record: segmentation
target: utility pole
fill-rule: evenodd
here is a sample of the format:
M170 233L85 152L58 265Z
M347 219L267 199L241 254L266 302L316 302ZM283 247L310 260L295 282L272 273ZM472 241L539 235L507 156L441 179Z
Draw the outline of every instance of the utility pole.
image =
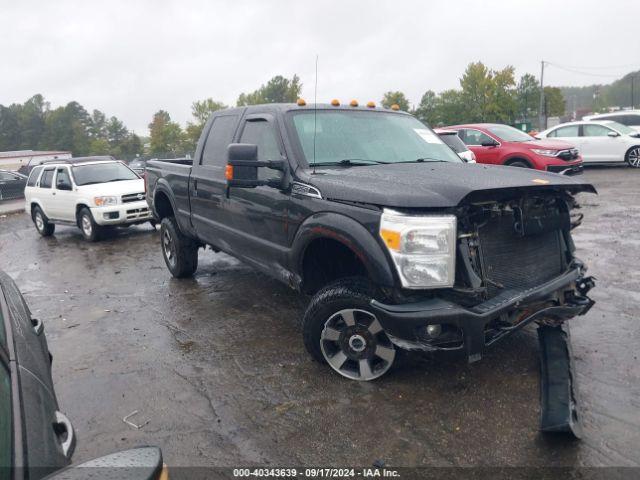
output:
M631 79L631 108L633 111L634 107L634 85L635 75L632 74Z
M544 67L545 63L542 59L541 64L540 92L539 109L538 115L539 119L539 123L538 128L540 132L546 129L546 121L544 109L545 105L544 92L544 80L543 82L544 74Z

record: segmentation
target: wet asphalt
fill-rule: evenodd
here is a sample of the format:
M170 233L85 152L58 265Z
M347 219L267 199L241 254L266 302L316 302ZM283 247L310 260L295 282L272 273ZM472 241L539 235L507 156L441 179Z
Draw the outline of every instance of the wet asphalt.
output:
M588 169L583 178L594 183L601 194L580 196L585 222L574 234L579 254L599 283L591 294L598 304L585 316L571 320L572 341L581 402L584 436L581 442L539 434L539 360L536 330L531 327L487 351L481 362L471 365L459 358L411 356L392 373L370 384L342 379L329 368L312 361L303 348L299 323L307 299L226 255L203 252L195 279L172 280L161 257L158 232L145 225L124 230L96 244L85 243L77 229L58 226L54 238L40 238L26 214L0 216L0 267L15 279L35 315L44 320L49 345L54 357L53 374L60 406L73 422L79 439L74 462L142 444L160 445L170 466L307 465L338 466L368 466L378 459L392 466L636 466L640 464L640 250L640 172L624 168ZM141 426L138 430L124 423L122 418L136 411L129 421Z

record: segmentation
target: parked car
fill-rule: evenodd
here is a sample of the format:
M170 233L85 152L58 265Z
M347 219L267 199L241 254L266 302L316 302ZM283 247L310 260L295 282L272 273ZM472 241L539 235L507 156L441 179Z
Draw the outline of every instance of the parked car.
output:
M519 130L508 125L483 123L451 126L445 128L457 131L460 138L474 153L478 163L530 168L568 175L582 174L582 159L579 152L572 144L558 141L538 140Z
M73 159L69 160L48 162L33 169L28 179L25 191L25 209L31 216L38 232L43 236L53 235L57 224L78 226L86 240L95 241L99 239L104 228L114 226L126 226L148 222L155 223L145 200L144 181L121 161Z
M586 295L593 283L575 254L570 230L580 222L569 215L575 204L573 194L596 191L590 184L547 172L464 163L434 132L408 113L383 109L328 105L306 106L302 100L298 104L260 105L227 109L214 113L203 128L194 160L148 162L146 176L149 206L161 221L161 248L167 268L175 278L190 277L197 269L199 248L207 245L230 254L311 297L302 322L304 344L313 359L328 363L339 375L356 380L372 380L385 374L395 361L397 349L427 351L458 350L471 362L479 360L485 347L532 322L552 317L557 324L587 311L593 303Z
M114 472L132 479L168 479L167 468L163 468L162 453L158 447L141 447L102 457L79 465L69 466L76 442L76 436L71 422L60 410L51 375L52 356L48 348L42 320L34 318L16 285L6 273L0 271L0 477L4 479L25 479L36 480L46 476L50 479L114 478ZM123 466L130 467L129 471L124 471Z
M461 159L468 163L476 163L476 159L475 155L462 141L459 137L457 131L447 129L437 128L433 130L438 134L445 144L446 144L456 152Z
M33 168L48 162L51 162L52 160L43 160L37 157L33 157L26 165L22 165L18 170L18 172L28 177ZM75 161L89 161L94 160L98 161L103 160L115 160L114 156L104 155L102 156L98 156L76 157L72 159ZM66 161L67 159L61 160L53 160L55 161Z
M631 128L640 133L640 110L624 110L608 113L596 114L583 117L583 120L588 121L600 121L604 120L613 121Z
M577 146L581 153L585 163L618 163L625 162L636 168L640 168L640 133L629 127L613 121L607 120L603 121L586 121L564 123L541 132L537 136L542 139L556 139L569 142Z
M144 173L147 161L147 160L137 158L129 162L128 166L135 172L139 175L142 176Z
M27 177L19 173L5 170L0 170L0 200L15 199L24 197L24 189L26 185Z

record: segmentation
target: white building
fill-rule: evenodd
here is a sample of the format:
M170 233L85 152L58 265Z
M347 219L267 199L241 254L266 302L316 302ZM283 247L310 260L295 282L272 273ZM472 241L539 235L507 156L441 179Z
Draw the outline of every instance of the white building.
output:
M65 151L44 151L23 150L19 151L0 152L0 169L11 170L18 170L23 165L27 165L32 159L35 161L41 161L63 159L68 159L72 158L71 152Z

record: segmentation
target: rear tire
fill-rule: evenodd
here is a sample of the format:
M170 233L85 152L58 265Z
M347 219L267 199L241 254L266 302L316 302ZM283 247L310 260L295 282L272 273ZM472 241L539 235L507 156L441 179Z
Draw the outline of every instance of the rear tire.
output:
M640 168L640 146L634 146L628 150L625 156L625 160L630 167L636 168Z
M181 232L174 217L164 217L161 223L161 244L163 256L168 269L175 278L182 278L191 277L197 269L198 263L198 244Z
M46 237L53 235L55 231L55 224L49 223L48 219L44 213L39 206L35 206L32 214L32 218L37 231L41 236Z
M79 211L78 216L78 225L85 240L91 242L95 242L99 240L102 229L94 220L91 212L88 208L84 207Z
M347 378L360 381L369 381L380 377L388 372L396 358L396 348L385 333L369 305L375 294L375 289L371 283L363 278L353 277L339 280L326 286L314 295L303 317L303 338L306 349L316 361L329 364L334 371Z

